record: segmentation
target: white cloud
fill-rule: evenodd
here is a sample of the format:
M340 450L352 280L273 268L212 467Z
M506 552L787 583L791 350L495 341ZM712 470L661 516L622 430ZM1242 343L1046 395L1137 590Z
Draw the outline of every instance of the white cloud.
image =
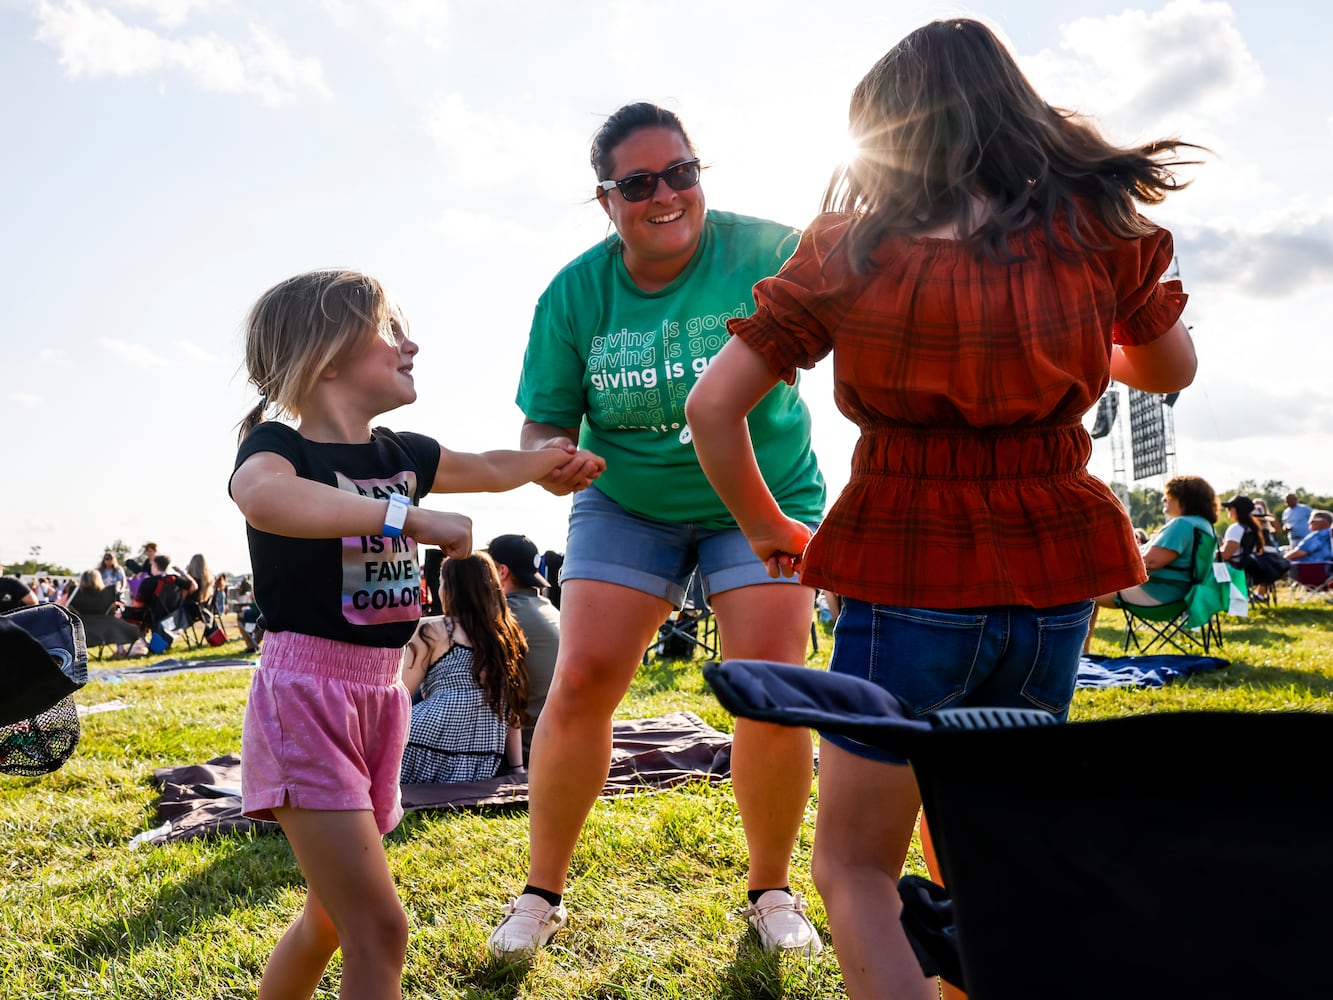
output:
M1201 281L1216 282L1257 298L1267 299L1284 298L1303 289L1333 284L1333 212L1315 216L1300 207L1292 206L1276 217L1251 220L1248 225L1204 224L1196 229L1175 231L1177 250L1189 259L1191 273Z
M453 36L453 19L448 5L440 0L374 0L373 5L377 13L386 23L391 30L391 39L399 35L407 36L433 49L443 50Z
M192 341L176 341L171 346L180 359L192 365L221 365L226 364L228 359L220 354Z
M335 24L344 28L350 26L354 20L354 11L348 0L316 0Z
M132 366L153 368L222 366L228 363L228 358L193 341L177 340L163 345L151 345L136 343L113 337L98 338L98 346L107 353Z
M459 93L437 94L429 100L423 126L459 181L470 187L499 189L511 197L516 191L552 198L566 205L592 193L586 139L567 131L531 124L544 118L539 109L516 107L512 114L472 111Z
M96 342L100 348L134 367L165 368L169 365L168 359L161 350L144 345L127 342L117 338L103 337Z
M221 93L253 94L272 105L306 94L324 97L329 95L318 58L295 56L284 43L253 23L249 26L249 40L242 45L210 33L171 39L148 28L126 23L107 7L93 7L82 0L67 0L57 3L43 1L36 10L39 23L38 38L60 50L60 63L73 77L141 76L173 69L182 70L206 90Z
M123 6L147 10L153 15L156 22L164 27L178 27L183 25L193 11L213 8L230 5L229 0L119 0Z
M18 391L8 393L6 398L17 407L22 408L30 408L42 406L46 401L45 397L37 394L25 391Z
M1234 23L1234 12L1229 4L1212 0L1174 0L1153 13L1133 9L1105 18L1082 18L1064 27L1059 52L1045 51L1023 62L1040 91L1055 103L1093 114L1115 134L1126 125L1139 129L1150 123L1154 132L1176 133L1188 131L1191 122L1199 123L1194 132L1212 122L1228 120L1262 93L1265 85L1264 75Z

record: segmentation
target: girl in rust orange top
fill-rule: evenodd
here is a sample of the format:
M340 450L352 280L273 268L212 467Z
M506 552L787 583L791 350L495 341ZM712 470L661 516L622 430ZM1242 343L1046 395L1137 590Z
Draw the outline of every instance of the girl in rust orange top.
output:
M686 409L700 463L772 575L799 573L803 583L844 595L831 669L870 678L896 695L911 714L965 704L1020 706L1066 716L1094 595L1140 584L1146 576L1126 513L1109 489L1086 470L1092 442L1081 421L1113 378L1149 392L1176 391L1192 381L1195 363L1179 282L1160 282L1173 257L1171 235L1138 214L1135 202L1156 203L1175 188L1176 139L1128 149L1109 144L1091 124L1042 101L992 31L976 21L953 19L927 24L894 47L859 84L851 100L850 129L860 154L833 177L818 216L781 272L755 286L756 313L728 324L732 338L693 390ZM815 866L850 996L934 997L900 934L884 945L885 929L898 927L896 884L920 802L915 783L903 760L847 738L823 736ZM744 415L771 387L833 352L837 406L861 429L849 483L816 534L781 513L753 461Z

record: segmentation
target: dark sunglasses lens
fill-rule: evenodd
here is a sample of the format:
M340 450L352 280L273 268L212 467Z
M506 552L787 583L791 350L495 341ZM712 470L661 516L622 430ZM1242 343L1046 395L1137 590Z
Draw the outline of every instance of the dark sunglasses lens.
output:
M635 202L645 200L651 196L656 188L658 175L645 173L632 175L617 182L617 186L626 201Z
M689 162L676 165L663 173L662 177L673 190L678 191L687 190L698 184L700 169L698 162Z

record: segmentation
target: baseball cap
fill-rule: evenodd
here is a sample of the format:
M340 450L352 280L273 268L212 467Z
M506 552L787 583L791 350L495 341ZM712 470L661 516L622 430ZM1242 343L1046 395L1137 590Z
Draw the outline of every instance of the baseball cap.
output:
M1240 515L1252 514L1254 510L1254 503L1250 497L1243 495L1237 495L1226 501L1223 506L1229 508L1235 508Z
M541 558L536 545L527 536L516 534L504 534L491 540L487 548L488 553L497 565L501 564L507 567L524 586L533 587L549 587L549 583L540 573Z

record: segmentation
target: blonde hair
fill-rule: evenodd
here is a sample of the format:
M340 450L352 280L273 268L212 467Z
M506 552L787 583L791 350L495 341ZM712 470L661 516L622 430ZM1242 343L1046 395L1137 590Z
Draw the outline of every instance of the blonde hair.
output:
M277 415L300 416L302 403L313 392L326 368L344 361L374 336L394 344L393 320L405 330L407 324L381 284L372 277L351 270L333 269L307 272L285 280L264 293L253 307L246 321L245 358L248 379L261 395L258 403L241 422L239 436L241 440L262 421L271 407Z
M208 604L212 598L214 587L214 577L208 566L205 557L200 553L195 553L186 565L186 573L195 581L198 586L197 600L202 604Z

